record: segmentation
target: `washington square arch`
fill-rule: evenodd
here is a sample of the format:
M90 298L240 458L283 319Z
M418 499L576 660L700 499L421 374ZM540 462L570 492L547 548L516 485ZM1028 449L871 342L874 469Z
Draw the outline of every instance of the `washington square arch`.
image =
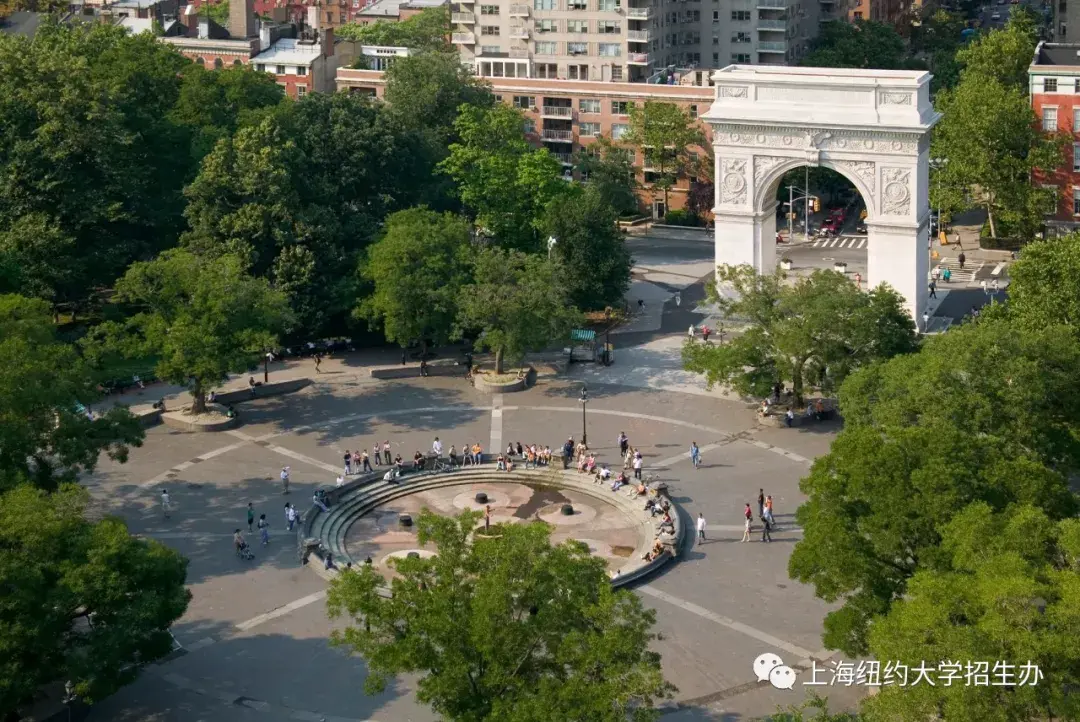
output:
M712 127L715 162L715 244L717 265L749 264L762 274L775 271L776 202L778 186L785 172L804 166L822 166L835 170L851 181L865 201L867 213L869 287L886 282L904 296L910 313L918 320L926 307L929 258L929 131L941 116L933 108L929 95L931 75L925 72L731 65L712 74L717 98L703 118Z

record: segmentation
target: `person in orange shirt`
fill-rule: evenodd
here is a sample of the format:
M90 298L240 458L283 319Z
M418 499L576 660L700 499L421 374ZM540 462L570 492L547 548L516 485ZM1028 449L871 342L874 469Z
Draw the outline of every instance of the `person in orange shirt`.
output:
M477 441L472 447L473 464L480 464L482 460L482 447Z

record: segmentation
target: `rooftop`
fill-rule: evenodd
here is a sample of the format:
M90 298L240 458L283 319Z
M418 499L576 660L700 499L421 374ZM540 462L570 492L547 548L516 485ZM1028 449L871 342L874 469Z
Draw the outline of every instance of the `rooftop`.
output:
M362 16L399 17L401 8L412 9L420 9L443 6L449 0L378 0L356 13Z
M1076 67L1080 66L1080 43L1047 43L1043 42L1038 45L1032 66L1065 66Z
M253 58L252 62L264 64L297 65L305 66L309 65L319 57L322 51L321 44L317 41L310 41L304 42L294 38L284 38L276 41L267 51L260 53Z

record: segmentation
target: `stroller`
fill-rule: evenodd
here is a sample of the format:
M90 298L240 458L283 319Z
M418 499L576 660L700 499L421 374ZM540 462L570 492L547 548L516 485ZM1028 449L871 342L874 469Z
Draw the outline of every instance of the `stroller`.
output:
M247 561L253 560L255 556L246 542L235 549L236 556L241 559Z

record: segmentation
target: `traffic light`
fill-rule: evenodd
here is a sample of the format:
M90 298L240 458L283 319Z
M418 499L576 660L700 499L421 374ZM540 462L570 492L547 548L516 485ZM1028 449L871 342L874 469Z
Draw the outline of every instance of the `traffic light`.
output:
M813 198L813 203L812 207L814 212L820 212L821 208L821 203L820 198Z

